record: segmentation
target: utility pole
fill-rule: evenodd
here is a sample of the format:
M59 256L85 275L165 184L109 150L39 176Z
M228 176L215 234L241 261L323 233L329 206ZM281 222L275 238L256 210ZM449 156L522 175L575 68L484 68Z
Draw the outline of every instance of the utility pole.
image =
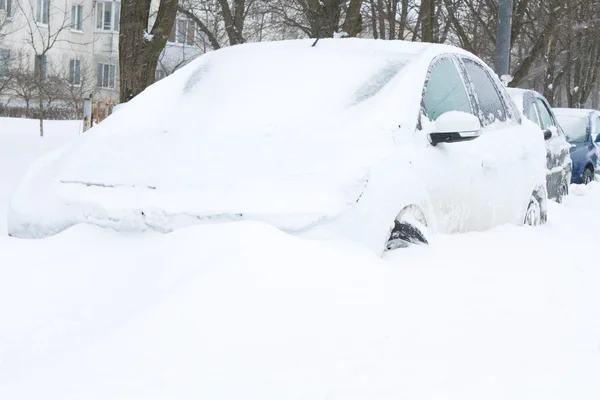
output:
M495 66L495 71L500 78L507 84L510 79L508 78L510 71L510 53L511 33L513 0L499 0L499 16L496 43Z

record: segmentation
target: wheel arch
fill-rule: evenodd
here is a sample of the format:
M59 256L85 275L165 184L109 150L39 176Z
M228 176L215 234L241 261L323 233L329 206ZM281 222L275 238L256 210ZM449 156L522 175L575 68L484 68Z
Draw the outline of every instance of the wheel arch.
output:
M532 192L532 196L536 198L540 205L542 222L543 223L547 222L548 199L548 194L545 185L539 185L534 188ZM529 205L529 199L528 203L525 209L525 213L527 213L527 209Z

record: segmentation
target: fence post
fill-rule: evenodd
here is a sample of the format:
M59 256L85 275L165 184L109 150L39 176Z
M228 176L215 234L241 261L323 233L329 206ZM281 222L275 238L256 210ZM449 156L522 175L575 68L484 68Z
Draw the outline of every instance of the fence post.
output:
M84 132L91 128L92 110L92 98L90 95L89 97L84 99L83 110L83 132Z

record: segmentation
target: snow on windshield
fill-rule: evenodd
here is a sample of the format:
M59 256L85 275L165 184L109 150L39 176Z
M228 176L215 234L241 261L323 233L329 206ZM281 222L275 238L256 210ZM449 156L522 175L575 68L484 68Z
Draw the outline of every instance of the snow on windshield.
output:
M557 115L560 124L564 131L568 141L572 143L581 143L586 141L587 137L588 119L585 117L581 117L566 115Z
M63 160L59 178L63 181L97 183L138 187L201 188L244 184L258 177L268 182L317 171L320 175L324 170L337 182L372 158L382 157L391 136L381 128L375 135L372 121L369 130L362 129L362 120L374 112L381 113L393 82L400 78L422 54L422 45L376 43L369 41L345 39L319 42L316 47L311 47L312 41L273 42L230 47L206 54L167 78L156 83L127 104L127 113L116 113L93 130L102 134L88 135Z
M356 102L359 103L377 94L385 85L389 83L408 62L405 60L392 62L391 61L362 85L356 92Z
M221 126L224 122L228 125L243 122L244 128L268 125L276 129L286 125L297 125L298 121L333 118L339 112L373 97L387 85L410 60L406 55L389 52L339 49L319 43L318 47L303 46L283 47L263 51L252 46L214 53L190 75L184 87L184 94L188 99L180 110L187 115L193 115L206 124Z

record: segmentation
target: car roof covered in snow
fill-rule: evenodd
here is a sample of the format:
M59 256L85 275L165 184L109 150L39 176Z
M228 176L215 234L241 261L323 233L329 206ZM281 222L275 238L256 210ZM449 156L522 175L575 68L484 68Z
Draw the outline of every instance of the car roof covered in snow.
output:
M587 118L590 114L595 113L600 113L600 111L591 109L564 108L553 108L554 113L558 116L562 116L563 115L568 116L572 116L583 117Z
M514 88L507 88L507 91L522 113L524 109L524 97L529 94L532 96L545 99L545 97L540 93L532 89Z
M399 126L415 127L420 110L420 99L429 64L437 55L447 53L470 54L453 46L395 41L348 39L322 39L313 47L313 40L299 40L238 45L205 54L172 75L154 84L84 135L62 157L56 176L63 181L136 186L205 186L208 167L212 170L211 181L218 180L219 171L230 168L234 160L245 160L247 169L269 158L283 168L297 158L321 171L345 164L364 164L370 150L391 140L391 131ZM337 158L334 165L325 165L319 161ZM267 166L273 175L278 169Z

